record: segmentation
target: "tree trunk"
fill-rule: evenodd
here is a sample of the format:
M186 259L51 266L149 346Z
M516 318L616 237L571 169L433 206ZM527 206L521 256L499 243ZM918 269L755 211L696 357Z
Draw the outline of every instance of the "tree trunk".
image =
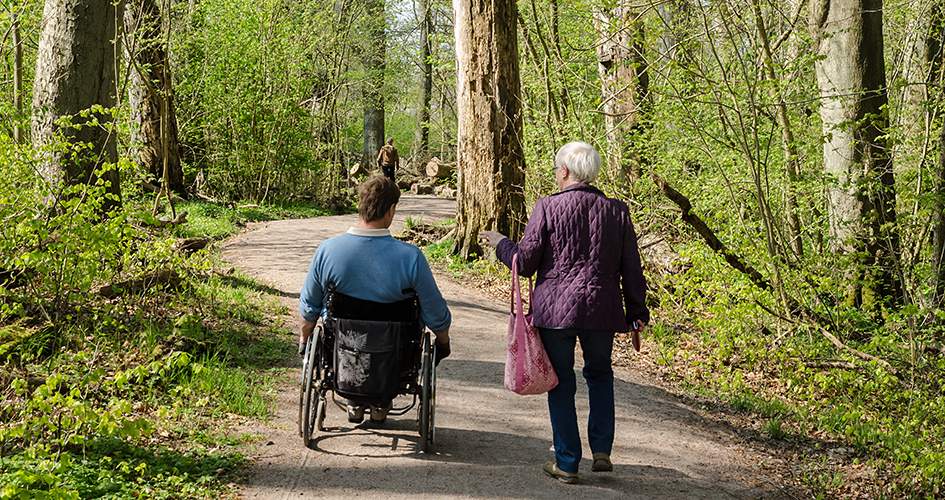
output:
M431 51L430 36L432 29L432 21L430 0L420 0L420 8L422 13L420 42L421 46L421 75L419 103L419 111L417 119L416 135L413 155L415 164L420 165L427 161L429 157L429 131L431 114L430 108L432 89L433 66L431 59Z
M363 91L364 106L363 121L363 143L362 165L376 166L376 161L379 150L385 143L384 77L386 50L386 30L384 18L384 0L367 0L368 43L363 54L363 60L365 75Z
M107 192L112 195L104 202L104 212L121 205L118 169L112 168L104 172L99 171L103 164L117 162L116 133L111 126L113 117L109 109L115 106L116 30L116 25L121 19L122 4L89 0L47 0L43 14L42 29L39 39L33 94L33 108L37 110L32 118L32 137L35 147L57 143L59 135L74 146L87 145L68 152L60 151L50 152L39 169L50 185L105 182ZM83 125L79 128L57 126L56 120L69 117L73 125ZM83 117L78 114L96 105L106 108L104 112L95 112Z
M941 127L939 139L939 155L937 164L934 190L935 198L933 213L932 249L936 280L935 293L933 303L934 307L941 308L945 303L945 127Z
M788 180L787 214L790 246L796 256L802 256L804 252L801 230L800 213L795 192L798 181L800 168L799 163L799 156L790 119L786 102L782 94L778 77L775 72L773 55L767 31L758 0L752 0L752 7L761 44L762 54L766 76L771 84L771 93L776 103L777 117L781 133L786 176Z
M934 186L935 202L933 209L933 242L932 246L933 262L936 272L936 280L935 295L933 302L934 307L941 308L945 303L945 127L940 125L939 146L939 155L937 164L935 168L935 182ZM945 56L942 52L945 47L945 10L940 5L936 5L932 8L930 27L926 41L926 57L929 67L926 88L936 85L940 88L945 81ZM931 105L927 114L931 116L936 115L940 117L943 110L942 96L939 90L938 97Z
M597 48L598 70L601 77L603 109L609 150L607 155L609 165L616 170L618 179L625 184L634 182L642 176L642 168L646 161L641 144L645 139L641 133L644 125L644 113L649 84L646 61L643 56L644 27L642 21L632 7L630 0L623 0L616 7L598 12L595 16L599 40Z
M517 0L454 0L457 72L458 133L457 140L458 195L457 206L457 226L454 252L466 259L481 253L476 234L481 230L494 230L507 235L517 242L525 226L524 200L524 158L521 141L522 121L517 40Z
M885 108L888 102L883 54L882 0L814 0L811 6L812 35L819 58L815 64L822 102L820 111L825 139L824 150L824 170L829 183L828 194L830 232L838 251L850 257L853 267L845 300L845 304L875 311L884 297L899 301L900 285L895 266L899 251L899 237L896 229L895 190L892 163L887 152L885 138L889 121Z
M126 47L134 65L129 103L133 119L138 126L132 128L132 143L137 146L138 163L155 179L163 182L166 159L168 188L186 198L179 148L178 128L166 48L162 39L162 15L155 0L132 0L125 11L125 26L133 41ZM165 137L162 133L162 116L165 105L167 109Z
M902 102L897 118L897 122L902 131L902 144L897 147L897 169L910 171L925 168L931 168L928 150L934 140L931 133L936 116L935 89L934 84L941 56L938 52L941 48L941 7L938 2L930 2L927 7L920 7L914 21L908 30L915 35L908 38L907 47L903 52L902 78L905 82L902 92Z
M16 121L14 125L14 141L21 144L25 141L23 125L23 81L22 77L23 53L19 25L19 21L16 7L11 9L12 23L12 36L14 59L13 77L14 81L13 95L14 97L14 108L17 114Z

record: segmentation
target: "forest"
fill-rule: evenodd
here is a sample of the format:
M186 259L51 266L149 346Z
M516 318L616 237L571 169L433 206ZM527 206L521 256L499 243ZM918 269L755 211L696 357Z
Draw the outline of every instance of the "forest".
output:
M168 475L118 468L109 482L82 482L98 472L81 462L85 454L144 456L153 470L189 470L191 478L239 467L238 454L182 451L169 445L170 436L193 443L208 439L206 419L228 413L262 416L266 413L264 365L290 356L293 347L253 333L280 310L249 277L226 271L211 247L250 221L351 212L359 167L375 170L377 150L392 137L402 156L401 178L456 188L457 212L451 239L426 249L456 272L500 274L474 237L482 229L520 237L536 199L554 192L552 161L557 148L574 139L592 143L606 160L597 186L631 206L650 285L652 365L682 390L718 400L755 418L754 435L798 451L799 480L819 498L942 498L945 493L945 109L945 4L918 0L492 0L255 0L4 0L0 14L0 335L0 498L94 498L146 480L151 488L172 488ZM841 444L851 450L839 464L822 447ZM430 161L448 170L440 179L424 179Z

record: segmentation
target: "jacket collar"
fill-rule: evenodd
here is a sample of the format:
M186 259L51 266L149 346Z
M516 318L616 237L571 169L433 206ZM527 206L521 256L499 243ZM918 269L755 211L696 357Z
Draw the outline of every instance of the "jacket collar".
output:
M597 188L589 184L581 182L572 184L566 187L562 190L557 193L554 193L552 196L572 191L584 191L593 193L601 195L606 197L606 195Z

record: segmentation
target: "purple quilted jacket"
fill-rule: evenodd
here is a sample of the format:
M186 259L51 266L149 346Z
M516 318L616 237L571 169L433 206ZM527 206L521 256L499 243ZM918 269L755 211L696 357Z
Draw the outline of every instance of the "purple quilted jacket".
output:
M608 198L589 184L576 183L555 194L538 200L526 226L522 240L517 245L506 237L497 246L497 257L510 268L514 254L518 253L519 275L530 276L537 272L533 310L533 324L538 327L555 328L576 328L620 332L627 332L633 320L649 321L649 312L645 303L646 283L642 270L635 232L626 203Z

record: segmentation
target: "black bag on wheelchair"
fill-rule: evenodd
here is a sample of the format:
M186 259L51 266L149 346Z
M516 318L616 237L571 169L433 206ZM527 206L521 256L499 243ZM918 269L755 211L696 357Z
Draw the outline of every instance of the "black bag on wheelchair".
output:
M415 356L405 356L404 348L419 337L419 306L416 296L394 303L381 303L355 298L330 289L327 300L329 327L334 333L334 367L336 392L346 398L363 401L388 400L396 396L400 388L403 363L409 364Z
M399 322L350 319L335 319L335 367L337 391L345 395L367 397L389 398L397 395L400 378L400 336L401 326Z

